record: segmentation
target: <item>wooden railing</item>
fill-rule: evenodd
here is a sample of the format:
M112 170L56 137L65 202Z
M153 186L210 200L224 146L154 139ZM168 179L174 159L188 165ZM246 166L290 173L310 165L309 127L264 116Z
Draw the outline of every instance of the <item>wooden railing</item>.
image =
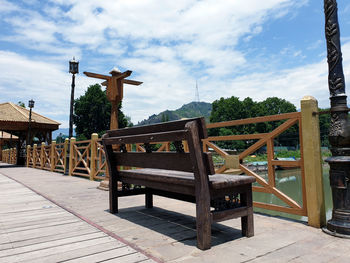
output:
M12 148L8 149L2 150L2 162L12 164L16 164L17 158L17 149L15 148Z
M39 146L35 144L33 147L27 146L27 167L42 169L62 173L68 173L71 177L72 175L85 177L94 180L101 180L105 179L106 171L106 164L105 153L100 139L98 139L97 134L93 134L90 140L80 141L76 141L74 137L70 140L68 139L63 143L56 144L54 140L51 145L45 145L44 143ZM69 163L69 170L68 168Z
M259 186L253 186L253 191L263 193L272 194L284 202L286 206L277 205L258 202L254 202L254 206L257 207L293 214L307 216L304 166L302 137L301 126L301 113L298 112L283 114L238 120L208 124L207 127L209 129L253 124L257 123L277 121L285 120L282 124L269 133L235 135L210 137L204 141L203 146L205 151L209 151L209 147L226 160L228 159L229 153L217 146L214 142L223 141L252 140L256 140L255 143L240 153L237 159L238 163L237 165L242 172L255 177ZM299 167L301 171L302 186L302 204L298 203L280 190L276 188L276 181L275 170L276 166L285 167ZM291 161L285 161L275 160L274 149L274 139L296 124L298 124L299 132L300 152L301 156L299 160ZM243 160L249 155L254 154L257 150L266 145L268 178L266 180L261 176L244 165ZM225 162L216 172L219 173L224 173L228 168Z
M207 124L208 129L245 125L253 125L257 123L280 121L281 124L272 131L267 133L260 133L210 137L202 142L205 151L215 151L225 162L217 167L217 173L230 173L233 167L243 173L256 177L257 183L253 188L254 192L273 195L282 201L280 205L258 202L254 202L255 207L267 209L304 216L308 216L310 225L319 227L322 220L323 190L322 186L321 159L315 152L320 149L319 137L317 140L318 125L317 102L314 98L305 97L302 101L301 108L301 113L297 112L254 118ZM27 148L27 166L42 169L64 173L69 171L69 175L74 175L86 177L92 180L108 179L108 174L106 170L106 162L104 150L100 140L95 133L90 140L77 142L73 137L70 142L70 155L68 151L69 139L60 145L53 142L50 146L41 145ZM283 161L275 159L274 139L293 126L298 126L300 153L300 159L293 161ZM298 202L276 187L276 177L275 170L276 166L295 167L300 168L302 198ZM266 145L268 176L262 176L245 164L244 159ZM238 140L255 142L238 154L234 155L219 147L217 142L226 141L236 141ZM16 163L17 150L14 148L2 151L2 162ZM157 145L157 151L170 151L171 145L168 141ZM144 145L126 145L127 151L145 151ZM302 134L309 139L303 141ZM187 145L183 144L184 150L187 151ZM313 149L311 154L306 150ZM304 161L304 153L308 159ZM69 170L67 165L69 155Z

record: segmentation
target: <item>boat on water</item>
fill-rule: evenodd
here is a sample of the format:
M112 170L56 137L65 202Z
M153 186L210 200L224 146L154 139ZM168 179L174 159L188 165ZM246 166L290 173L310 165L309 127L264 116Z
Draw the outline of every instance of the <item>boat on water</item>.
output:
M298 167L293 166L287 167L289 166L281 166L277 165L276 168L276 170L286 170L297 169ZM276 157L275 160L284 161L296 161L296 158L294 157Z

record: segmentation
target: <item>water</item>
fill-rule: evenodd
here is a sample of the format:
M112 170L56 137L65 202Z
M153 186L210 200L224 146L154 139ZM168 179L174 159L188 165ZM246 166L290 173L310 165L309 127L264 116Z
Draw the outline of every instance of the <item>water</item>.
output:
M300 169L292 169L290 170L276 170L276 187L284 193L294 200L300 205L302 205L302 190L301 185L302 185ZM326 217L328 221L331 217L332 211L332 199L331 190L329 182L329 167L327 163L323 167L323 175L324 191L325 199ZM254 192L253 195L253 200L261 202L279 205L286 206L286 204L274 195L262 193ZM284 217L298 220L307 221L307 217L269 210L258 208L254 208L254 211L276 216L280 216ZM263 172L258 174L263 177L267 182L267 172ZM255 185L260 186L256 182Z

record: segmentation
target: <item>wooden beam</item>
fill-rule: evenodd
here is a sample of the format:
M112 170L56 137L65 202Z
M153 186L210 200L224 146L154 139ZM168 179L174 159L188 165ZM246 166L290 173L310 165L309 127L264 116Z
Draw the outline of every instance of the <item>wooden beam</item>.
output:
M133 80L125 79L124 78L123 83L127 84L136 85L141 85L143 82Z
M83 72L86 76L100 79L104 79L107 80L111 78L111 76L108 76L100 74L88 72Z
M207 124L206 127L209 128L216 128L221 127L234 126L248 124L266 122L275 121L287 119L296 118L300 118L300 112L293 112L291 113L280 114L261 117L250 118L237 120L222 122Z

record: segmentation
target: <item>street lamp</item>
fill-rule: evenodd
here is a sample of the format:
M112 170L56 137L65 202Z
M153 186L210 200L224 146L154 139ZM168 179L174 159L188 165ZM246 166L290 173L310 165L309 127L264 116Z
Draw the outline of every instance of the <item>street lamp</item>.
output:
M75 79L75 74L79 73L78 67L80 62L76 61L74 56L73 59L69 61L69 73L73 74L72 75L71 94L70 107L69 126L69 138L73 137L73 111L74 97Z
M327 43L327 52L329 73L328 78L328 82L330 94L331 110L331 123L329 135L329 140L331 147L332 157L327 158L330 168L330 184L332 189L333 205L332 217L327 223L327 227L323 229L326 233L336 236L350 238L350 125L348 117L349 108L347 106L347 97L345 91L345 81L342 63L342 57L340 41L340 35L337 11L337 4L336 0L324 0L325 24L325 32Z
M30 107L29 115L29 119L28 132L28 136L27 145L31 145L31 126L32 112L32 108L34 108L34 104L35 102L33 99L29 100L28 105L29 109Z

